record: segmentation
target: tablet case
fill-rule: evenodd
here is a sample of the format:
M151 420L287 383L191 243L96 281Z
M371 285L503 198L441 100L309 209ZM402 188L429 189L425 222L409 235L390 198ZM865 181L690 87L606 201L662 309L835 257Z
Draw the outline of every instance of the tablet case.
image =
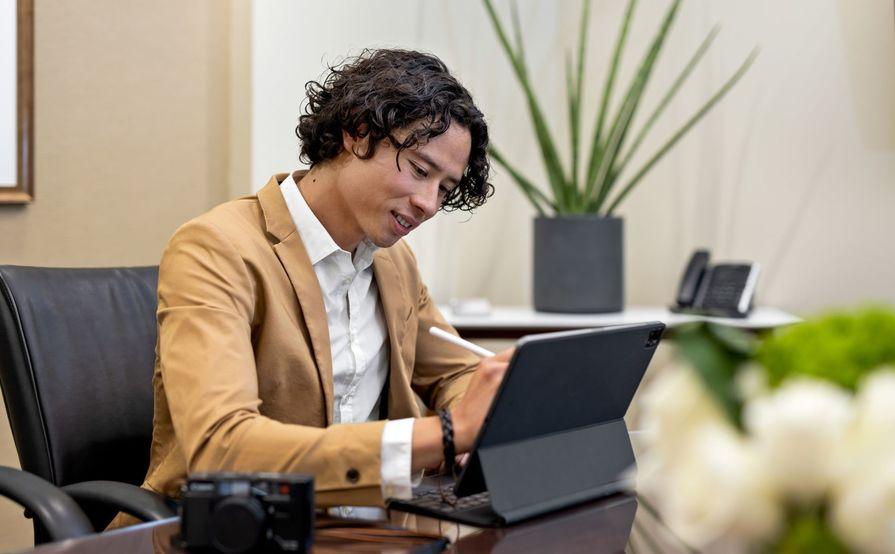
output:
M632 488L629 479L635 467L634 455L623 418L650 361L664 329L664 323L652 323L530 336L521 340L479 435L469 463L454 488L458 497L489 490L493 511L507 524L605 495Z

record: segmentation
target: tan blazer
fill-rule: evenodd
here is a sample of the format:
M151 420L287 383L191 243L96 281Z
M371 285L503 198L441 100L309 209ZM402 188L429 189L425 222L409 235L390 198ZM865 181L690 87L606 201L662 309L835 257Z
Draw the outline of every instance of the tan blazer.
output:
M318 281L278 186L287 174L275 175L258 194L223 204L182 226L168 244L159 269L157 358L154 375L154 426L150 466L143 486L173 498L179 496L179 486L190 471L270 471L314 474L317 505L381 505L380 472L380 443L384 422L332 425L333 406L332 361L327 320ZM465 390L477 360L473 355L432 338L426 331L431 324L451 329L428 295L409 247L403 241L375 253L373 267L389 336L390 360L389 419L421 416L414 392L431 408L447 406L458 400Z

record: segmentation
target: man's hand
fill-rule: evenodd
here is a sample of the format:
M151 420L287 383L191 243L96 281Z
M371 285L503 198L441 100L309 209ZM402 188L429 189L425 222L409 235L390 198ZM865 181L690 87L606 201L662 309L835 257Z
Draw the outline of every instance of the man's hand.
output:
M502 381L515 348L509 348L498 353L494 356L482 359L477 368L464 396L451 412L454 428L454 443L458 453L469 452L487 414L498 388Z
M464 396L451 411L454 431L454 443L457 454L464 454L471 449L505 373L514 348L510 348L490 357L482 359L477 368ZM429 467L435 467L443 461L442 434L440 422L438 416L430 416L414 421L411 471L417 471Z

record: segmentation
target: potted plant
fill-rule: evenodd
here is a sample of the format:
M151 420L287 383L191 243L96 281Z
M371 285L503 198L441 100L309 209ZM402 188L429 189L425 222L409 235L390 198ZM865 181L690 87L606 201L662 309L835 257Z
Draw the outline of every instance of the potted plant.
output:
M564 312L610 312L623 310L623 224L616 211L625 198L654 166L745 74L758 52L753 51L730 78L640 167L631 169L630 162L654 124L711 45L718 32L717 25L710 31L638 131L632 130L632 123L657 60L679 8L680 0L672 1L617 109L611 109L617 74L637 0L629 0L615 45L593 126L589 148L582 140L582 90L584 81L590 0L583 1L575 62L567 55L566 71L570 149L567 164L561 159L535 94L525 60L525 51L516 6L512 3L512 41L496 12L492 0L483 1L500 43L523 90L546 172L549 191L544 192L520 172L493 145L490 149L491 158L509 173L536 211L534 235L534 305L536 310Z

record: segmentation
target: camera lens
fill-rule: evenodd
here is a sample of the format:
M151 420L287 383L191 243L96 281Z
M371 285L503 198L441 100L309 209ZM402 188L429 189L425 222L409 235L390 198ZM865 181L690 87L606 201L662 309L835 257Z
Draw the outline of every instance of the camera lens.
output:
M220 551L226 554L237 554L248 551L259 543L261 533L264 529L265 513L261 504L256 498L242 497L230 497L217 504L212 517L212 545Z
M647 340L645 344L645 348L652 348L657 346L662 336L662 330L656 329L650 332Z

